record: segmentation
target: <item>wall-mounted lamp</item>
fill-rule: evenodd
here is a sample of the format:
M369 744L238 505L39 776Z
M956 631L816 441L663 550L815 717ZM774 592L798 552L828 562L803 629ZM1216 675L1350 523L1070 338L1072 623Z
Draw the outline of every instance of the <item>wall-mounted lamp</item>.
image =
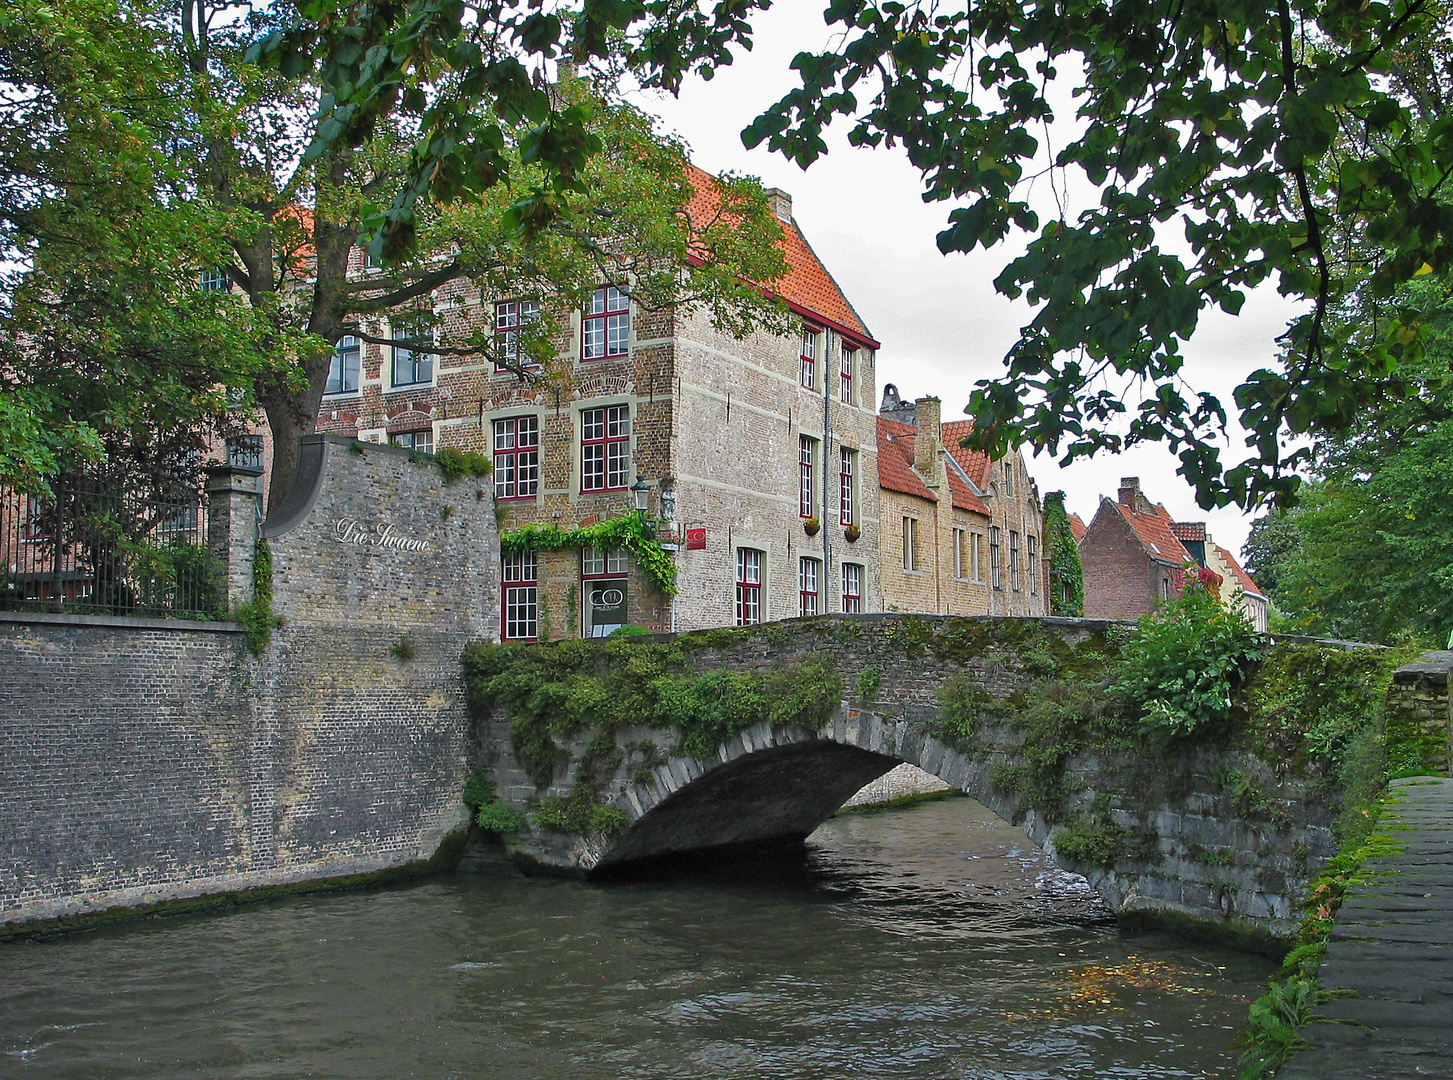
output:
M650 488L641 475L637 474L636 482L630 488L632 496L634 509L643 513L649 509L649 498Z

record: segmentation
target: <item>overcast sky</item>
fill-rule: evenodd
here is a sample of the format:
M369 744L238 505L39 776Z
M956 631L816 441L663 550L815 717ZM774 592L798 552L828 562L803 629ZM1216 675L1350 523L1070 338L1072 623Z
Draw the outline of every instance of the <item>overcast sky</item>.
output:
M952 204L924 205L918 174L898 151L851 148L838 130L829 154L806 171L765 149L745 150L739 133L757 114L799 83L789 64L796 52L828 43L818 1L792 0L757 18L756 48L709 82L692 81L676 100L664 95L639 95L634 99L689 144L696 164L712 173L727 170L754 175L792 195L795 216L817 253L882 346L877 365L879 395L885 382L895 383L905 399L934 394L942 399L944 420L959 418L976 380L1002 373L1002 357L1033 314L1027 303L1009 301L994 291L991 281L1016 252L1011 246L944 257L934 245ZM1089 522L1103 493L1113 498L1121 476L1137 475L1151 500L1163 503L1176 520L1206 521L1215 540L1239 555L1250 520L1236 509L1207 512L1197 507L1188 485L1175 474L1176 459L1162 447L1142 447L1120 456L1105 455L1061 470L1043 454L1028 461L1042 492L1066 489L1068 507ZM1192 385L1219 393L1225 405L1242 375L1273 361L1275 339L1293 310L1269 288L1249 296L1240 318L1204 312L1199 330L1185 351ZM1240 445L1223 451L1224 461L1240 461ZM1049 201L1050 192L1042 182L1033 199Z

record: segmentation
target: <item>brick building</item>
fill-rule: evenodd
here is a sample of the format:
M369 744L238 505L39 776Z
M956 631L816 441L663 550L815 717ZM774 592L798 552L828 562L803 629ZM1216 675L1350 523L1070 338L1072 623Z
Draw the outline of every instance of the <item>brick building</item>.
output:
M877 424L881 574L883 610L973 615L980 614L1035 616L1047 614L1047 569L1042 548L1042 516L1038 492L1019 453L995 461L959 445L971 426L969 421L941 422L939 399L930 396L905 404L892 384L886 385Z
M630 513L637 497L681 544L674 555L678 593L673 599L652 588L626 553L572 548L504 559L504 638L526 640L602 635L625 623L663 632L762 621L804 614L878 609L877 447L873 401L875 351L880 347L801 234L787 194L773 189L770 201L782 228L788 276L773 285L801 325L790 337L757 332L739 340L721 332L697 309L643 310L632 303L630 281L603 280L586 306L558 328L561 379L532 382L473 357L428 356L345 338L339 345L318 419L318 429L428 451L454 446L491 454L504 532L535 522L569 530ZM433 297L438 318L493 323L499 351L507 353L519 327L536 315L533 306L514 297L485 295L461 281ZM708 213L713 196L711 177L693 169L694 211ZM392 338L385 319L368 336Z
M1259 631L1267 629L1267 600L1250 576L1241 568L1229 551L1213 543L1203 522L1175 522L1163 505L1151 503L1141 490L1137 477L1122 478L1115 502L1102 496L1099 508L1078 542L1084 584L1086 618L1133 619L1152 612L1161 602L1181 593L1187 567L1206 567L1222 578L1219 588L1222 601L1238 603Z

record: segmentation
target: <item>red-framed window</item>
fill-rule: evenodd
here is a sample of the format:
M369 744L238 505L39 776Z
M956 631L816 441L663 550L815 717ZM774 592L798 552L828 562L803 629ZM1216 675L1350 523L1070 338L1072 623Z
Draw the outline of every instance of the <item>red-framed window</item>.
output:
M493 420L493 454L495 493L497 499L522 499L535 497L538 492L539 468L539 418L534 416L522 416Z
M857 350L844 346L841 353L839 378L840 399L843 404L851 405L855 403L854 378L857 365Z
M627 404L582 410L581 491L586 492L625 489L629 482L630 413Z
M537 639L539 631L538 574L537 553L532 549L515 555L506 555L502 557L503 602L502 638L507 640L532 641Z
M842 610L846 613L860 613L862 609L862 590L863 568L860 564L850 563L842 563Z
M763 552L757 549L739 548L737 552L736 621L737 626L754 625L761 622L762 609L761 596L762 586Z
M799 614L805 616L818 614L818 606L820 571L820 561L814 558L804 557L799 560L799 591L800 597Z
M538 319L539 309L537 302L525 300L496 301L495 308L496 340L496 371L520 367L523 359L524 366L535 367L539 365L521 356L519 350L519 330Z
M814 488L814 475L816 451L816 440L808 436L799 436L799 509L801 518L810 518L814 516L813 498Z
M854 491L857 451L840 446L839 478L840 482L840 524L846 526L855 524L855 510Z
M629 297L616 286L608 285L595 290L586 306L582 321L582 361L627 355L630 329Z
M801 335L800 366L800 381L802 386L809 389L815 389L816 385L817 356L818 346L818 332L814 327L804 326Z

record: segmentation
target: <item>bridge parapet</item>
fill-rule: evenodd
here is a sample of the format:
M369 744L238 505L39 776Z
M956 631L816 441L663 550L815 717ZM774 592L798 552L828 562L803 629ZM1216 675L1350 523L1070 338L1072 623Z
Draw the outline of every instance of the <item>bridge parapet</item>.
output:
M1084 874L1119 917L1273 947L1293 935L1304 885L1337 850L1338 778L1246 720L1206 735L1170 741L1148 739L1109 688L1121 650L1113 624L1089 620L964 618L921 616L827 616L737 630L527 648L553 665L559 712L543 707L525 724L485 685L503 653L485 648L466 664L475 694L482 754L495 762L502 799L535 818L532 829L513 838L515 855L538 868L607 876L656 860L740 844L801 841L862 785L904 760L924 768L1021 827L1064 868ZM649 714L656 695L683 692L705 678L720 690L733 678L746 704L737 724L702 732L677 713L673 722ZM593 829L558 812L570 802L604 808ZM569 719L575 691L596 704Z

